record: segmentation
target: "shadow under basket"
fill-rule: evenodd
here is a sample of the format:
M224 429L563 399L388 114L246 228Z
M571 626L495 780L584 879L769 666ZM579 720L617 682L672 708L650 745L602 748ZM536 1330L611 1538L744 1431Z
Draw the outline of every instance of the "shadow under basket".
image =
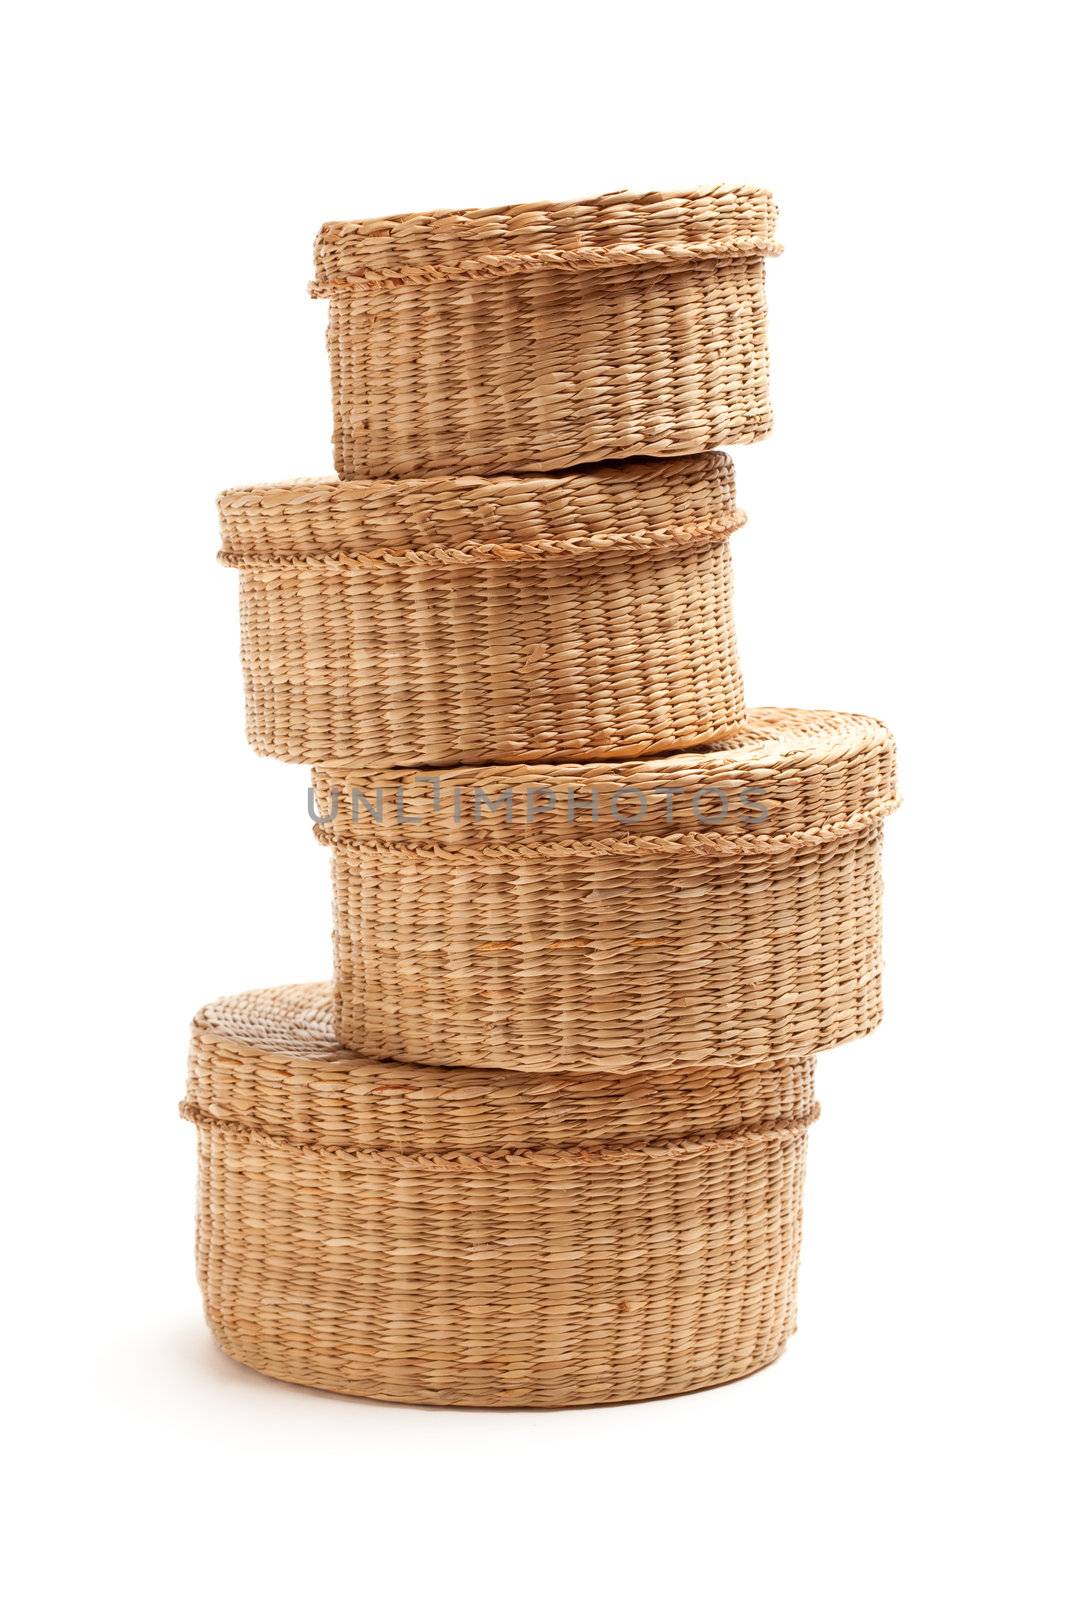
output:
M663 1070L805 1058L868 1032L881 1020L881 821L896 805L894 746L887 728L872 718L845 713L767 709L751 712L744 736L708 750L645 760L372 772L320 765L314 769L319 838L332 845L337 1035L347 1047L370 1055L441 1065L558 1072L638 1072L653 1059Z
M806 1131L814 1117L813 1061L673 1074L649 1070L625 1079L442 1069L368 1060L344 1051L332 1039L328 985L306 985L242 995L207 1006L194 1021L185 1115L197 1126L199 1161L197 1262L208 1322L225 1353L269 1376L347 1394L432 1405L553 1407L640 1400L695 1390L746 1376L775 1360L794 1328Z
M219 497L224 564L239 568L242 659L249 740L259 753L301 763L344 760L421 764L630 754L690 747L737 733L745 713L733 626L729 534L745 520L735 507L732 463L714 451L691 459L625 463L552 476L341 482L322 480L230 490Z
M609 459L697 454L715 446L749 442L770 432L763 257L776 253L774 201L760 188L718 186L684 193L611 194L580 202L417 214L323 225L316 241L313 295L330 299L328 342L333 395L335 466L341 478L408 477L467 471L488 474L550 469Z

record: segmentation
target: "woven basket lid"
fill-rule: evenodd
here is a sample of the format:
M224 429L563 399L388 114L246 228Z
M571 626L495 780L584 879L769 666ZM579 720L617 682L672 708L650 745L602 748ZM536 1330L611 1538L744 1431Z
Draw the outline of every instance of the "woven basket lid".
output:
M332 988L326 984L307 984L250 992L206 1005L194 1020L185 1111L192 1119L232 1125L308 1145L437 1153L635 1145L807 1120L814 1116L813 1060L742 1068L695 1068L684 1074L652 1071L630 1075L528 1073L401 1064L368 1059L343 1049L333 1040L331 1022Z
M680 261L696 259L700 254L754 256L778 253L773 237L777 209L769 192L757 187L715 185L684 192L612 193L580 201L403 214L375 219L325 222L316 238L313 295L329 295L351 285L393 281L434 282L453 276L487 276L532 270L567 270L642 262L669 264L674 251Z
M390 550L425 551L477 546L526 546L547 539L594 539L602 533L624 534L628 527L676 535L707 528L716 521L726 533L745 522L734 503L734 470L729 456L715 450L699 456L610 462L568 471L490 477L462 476L391 480L343 480L320 478L234 488L218 495L225 564Z
M653 835L668 837L696 833L721 840L725 851L766 848L767 843L814 844L872 824L896 808L896 751L890 731L875 718L853 713L765 708L750 711L745 736L704 750L638 761L367 771L322 764L312 771L319 835L328 842L430 844L451 848L474 846L523 846L535 842L572 843Z

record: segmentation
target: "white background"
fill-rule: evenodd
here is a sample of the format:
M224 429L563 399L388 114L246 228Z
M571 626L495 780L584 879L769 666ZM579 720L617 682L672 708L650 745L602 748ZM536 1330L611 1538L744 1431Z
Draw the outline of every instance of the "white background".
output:
M1063 746L1057 662L1063 625L1063 177L1057 147L1058 53L1041 5L592 6L47 5L21 9L4 60L4 633L8 962L4 1092L6 1402L19 1595L667 1595L1052 1595L1062 1439ZM887 826L887 1020L879 1033L821 1063L822 1119L811 1136L798 1333L776 1367L730 1388L652 1405L560 1414L446 1413L349 1402L260 1379L217 1354L202 1321L192 1265L194 1139L177 1117L189 1016L215 994L328 974L328 860L309 834L303 770L257 760L244 745L235 576L216 567L215 493L224 486L330 470L325 307L307 298L312 239L322 219L717 181L770 185L787 253L768 265L775 435L734 455L748 526L735 540L738 624L750 701L868 710L898 733L905 808Z

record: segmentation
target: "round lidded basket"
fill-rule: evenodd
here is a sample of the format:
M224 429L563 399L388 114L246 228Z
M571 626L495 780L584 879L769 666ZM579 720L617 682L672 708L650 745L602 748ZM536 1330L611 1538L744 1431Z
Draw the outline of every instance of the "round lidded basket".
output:
M684 193L612 194L568 204L536 204L325 223L316 239L313 295L330 299L328 342L333 393L335 466L341 478L400 477L468 471L488 475L639 456L687 455L763 437L770 431L763 260L779 248L772 239L777 211L767 190L716 186Z
M881 1018L881 821L896 805L893 740L881 722L854 714L770 709L751 713L745 736L722 747L645 761L369 773L325 766L314 769L319 837L333 846L336 1031L345 1044L366 1054L448 1065L533 1071L630 1073L652 1060L664 1070L801 1058L871 1031Z
M745 520L735 507L732 462L714 451L701 457L616 464L552 476L347 482L316 481L231 490L218 497L223 534L222 562L240 570L241 642L249 741L259 753L293 761L382 761L413 765L629 755L690 747L736 734L746 715L733 626L729 534Z
M345 1393L424 1404L547 1407L638 1400L693 1390L747 1375L775 1360L793 1330L807 1127L816 1115L812 1061L675 1075L648 1070L627 1080L456 1071L360 1059L340 1049L330 1037L328 985L306 985L234 997L205 1008L194 1021L185 1115L197 1125L199 1157L197 1265L209 1325L224 1352L270 1376Z

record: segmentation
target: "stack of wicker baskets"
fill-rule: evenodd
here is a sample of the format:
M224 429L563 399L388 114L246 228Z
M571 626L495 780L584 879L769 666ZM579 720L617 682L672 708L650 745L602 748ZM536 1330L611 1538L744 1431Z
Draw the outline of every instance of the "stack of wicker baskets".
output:
M880 828L896 801L893 744L883 725L858 715L745 707L732 623L729 536L741 526L731 461L714 446L756 440L769 431L763 257L774 252L774 205L765 190L721 188L325 225L312 293L329 298L337 478L235 490L220 496L224 563L238 568L249 738L258 752L312 765L317 834L332 847L335 983L263 991L208 1005L195 1020L186 1111L200 1139L197 1263L209 1322L224 1351L270 1375L348 1393L432 1404L550 1406L641 1399L723 1383L774 1361L794 1328L802 1182L816 1052L870 1031L881 1017Z

